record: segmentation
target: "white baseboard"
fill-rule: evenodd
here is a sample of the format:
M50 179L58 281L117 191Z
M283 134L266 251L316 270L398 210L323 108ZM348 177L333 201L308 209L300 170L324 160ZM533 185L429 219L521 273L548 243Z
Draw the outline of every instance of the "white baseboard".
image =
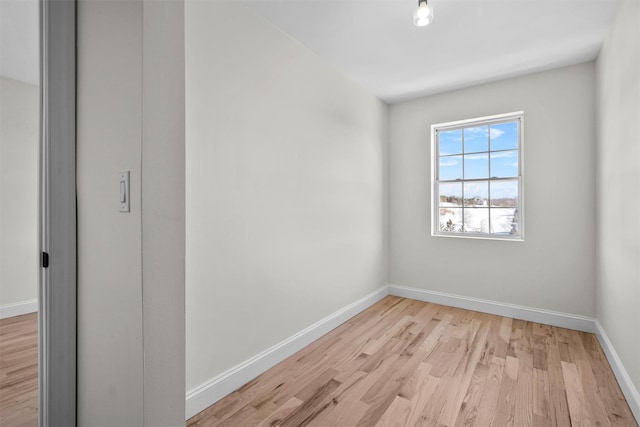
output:
M186 393L186 419L190 418L250 381L277 364L374 304L389 294L388 285L377 290L332 314L296 334L195 388Z
M389 285L389 294L391 295L449 306L524 320L570 329L593 333L595 332L595 318L570 314L500 302L439 292L394 285Z
M8 304L0 306L0 319L3 319L30 313L37 312L38 310L38 302L36 298L32 300L24 301L16 303Z
M625 397L638 423L640 423L640 393L633 383L630 377L601 324L597 319L595 325L596 329L595 333L606 356Z

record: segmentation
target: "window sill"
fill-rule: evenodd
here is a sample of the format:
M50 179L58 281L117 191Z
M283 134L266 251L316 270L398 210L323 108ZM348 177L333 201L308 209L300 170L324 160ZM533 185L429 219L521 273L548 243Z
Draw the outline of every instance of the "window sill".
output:
M489 240L503 241L518 242L524 242L524 236L517 236L511 237L498 235L494 236L481 234L475 234L467 233L463 234L457 233L433 233L432 231L431 236L433 237L437 237L461 239Z

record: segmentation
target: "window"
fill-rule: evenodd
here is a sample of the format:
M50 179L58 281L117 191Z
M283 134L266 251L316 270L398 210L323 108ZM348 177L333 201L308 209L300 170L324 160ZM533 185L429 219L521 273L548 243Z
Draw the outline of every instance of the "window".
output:
M523 111L501 115L433 125L432 130L432 169L433 173L432 190L433 215L432 236L473 237L516 240L523 240L522 145Z

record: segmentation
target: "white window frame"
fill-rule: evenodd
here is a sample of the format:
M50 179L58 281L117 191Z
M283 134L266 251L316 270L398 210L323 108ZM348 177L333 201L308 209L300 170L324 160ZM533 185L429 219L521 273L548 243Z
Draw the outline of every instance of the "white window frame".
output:
M508 113L436 124L431 125L431 211L432 215L431 228L431 236L436 237L445 237L515 241L524 241L525 220L524 195L524 122L524 111ZM518 227L519 235L512 235L484 233L458 232L440 231L439 214L439 151L438 136L439 132L486 125L505 123L519 121L518 138ZM488 177L488 182L515 178L494 178ZM465 182L464 178L461 182Z

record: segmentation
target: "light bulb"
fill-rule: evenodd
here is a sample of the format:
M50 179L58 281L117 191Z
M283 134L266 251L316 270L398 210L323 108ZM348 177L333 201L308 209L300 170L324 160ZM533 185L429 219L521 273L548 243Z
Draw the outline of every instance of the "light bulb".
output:
M427 25L432 22L433 18L433 8L427 4L427 1L420 1L418 6L414 13L413 21L414 19L414 25L419 27L423 27Z

